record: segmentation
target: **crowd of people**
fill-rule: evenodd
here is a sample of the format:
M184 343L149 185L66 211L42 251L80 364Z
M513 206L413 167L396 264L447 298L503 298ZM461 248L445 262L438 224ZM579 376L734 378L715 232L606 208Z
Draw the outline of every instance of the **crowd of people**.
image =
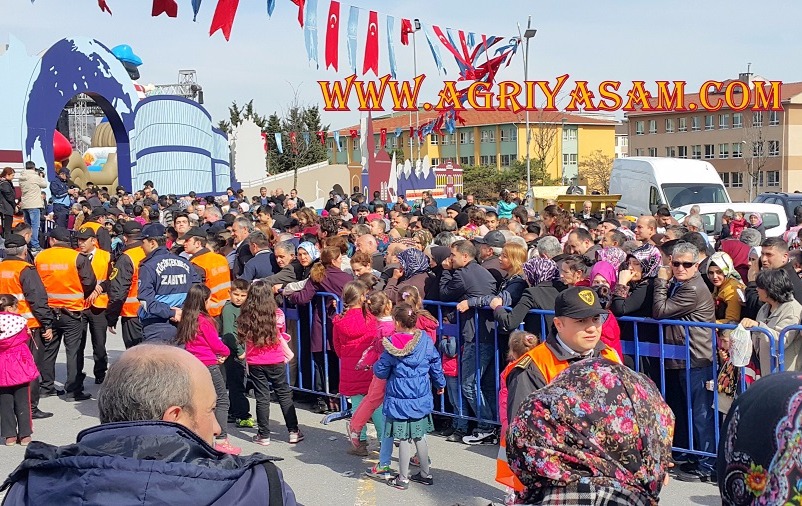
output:
M671 446L716 455L716 420L743 430L744 420L732 420L749 398L737 388L742 373L749 383L777 372L776 348L784 348L784 371L801 369L802 337L782 329L801 322L802 262L794 229L786 238L766 238L759 215L746 218L728 211L716 242L708 238L697 209L679 223L666 208L635 218L587 203L575 215L550 202L539 214L525 207L514 192L503 192L495 206L482 206L471 194L442 209L427 191L420 200L385 202L377 191L370 202L356 187L350 196L334 189L320 212L307 206L295 190L261 188L253 198L231 188L221 197L163 195L149 182L133 194L124 188L74 187L64 169L50 185L50 201L40 193L45 184L41 171L30 163L19 177L22 196L1 207L5 256L0 265L0 393L4 444L31 445L32 420L53 416L39 409L39 398L58 395L70 401L86 401L84 359L87 342L92 346L94 383L100 384L101 427L84 431L69 452L86 457L66 480L78 480L92 471L111 476L115 459L146 458L129 448L107 462L97 461L97 447L110 439L152 442L154 456L161 445L180 443L195 448L210 477L235 469L220 486L240 500L249 493L237 488L260 467L265 469L272 501L295 502L276 468L262 457L243 457L227 435L229 425L254 430L253 443L269 446L271 394L280 405L290 445L304 441L294 404L306 400L319 414L344 411L339 395L350 408L348 453L368 457L366 423L373 421L380 443L379 462L364 473L400 489L434 483L426 435L433 432L458 445L501 444L496 480L510 488L509 503L566 504L580 496L609 501L604 504L655 504L668 471L679 480L716 482L725 467L728 481L737 440L727 439L729 454L712 457L671 451ZM39 446L8 480L10 504L42 485L53 493L64 488L37 466L43 459L56 464L66 452L35 442ZM730 331L693 326L699 323L737 324L752 332L753 358L745 369L729 365ZM690 361L634 354L635 335L639 343L663 343L687 348ZM110 366L105 340L119 328L127 352ZM55 364L63 341L68 374L58 389ZM688 326L617 320L622 315L687 322ZM390 467L395 440L399 445L398 471ZM252 388L256 402L253 414L246 394Z

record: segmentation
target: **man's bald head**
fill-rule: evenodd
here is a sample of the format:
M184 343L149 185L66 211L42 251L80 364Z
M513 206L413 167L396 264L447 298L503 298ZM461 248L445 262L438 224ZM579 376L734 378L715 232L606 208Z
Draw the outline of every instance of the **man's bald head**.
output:
M356 241L356 250L364 252L370 255L378 251L378 245L376 239L370 234L366 234L358 237Z
M219 426L209 427L207 412L210 392L212 401L216 400L214 388L209 371L199 360L185 350L173 346L142 344L125 351L118 361L111 366L98 396L99 417L102 424L116 422L165 420L184 425L211 444L215 434L220 432Z

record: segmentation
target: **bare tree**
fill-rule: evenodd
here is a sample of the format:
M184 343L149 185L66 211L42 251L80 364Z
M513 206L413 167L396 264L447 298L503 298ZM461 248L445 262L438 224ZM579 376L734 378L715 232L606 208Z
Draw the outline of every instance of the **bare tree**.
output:
M597 191L603 194L607 193L609 189L613 158L605 154L600 150L596 150L591 155L580 161L578 166L580 175L587 179L588 192Z
M530 122L530 130L527 134L531 136L531 141L533 154L531 162L535 171L539 170L548 175L549 165L554 161L556 154L555 146L559 130L558 125L560 121L555 113L548 113L541 110L536 115L533 121ZM559 173L557 177L561 179L562 175Z
M765 138L763 126L765 120L763 112L756 112L748 122L749 126L744 129L744 139L741 144L749 182L749 200L752 201L754 197L753 191L760 186L761 174L768 161L769 155L769 149L768 142Z

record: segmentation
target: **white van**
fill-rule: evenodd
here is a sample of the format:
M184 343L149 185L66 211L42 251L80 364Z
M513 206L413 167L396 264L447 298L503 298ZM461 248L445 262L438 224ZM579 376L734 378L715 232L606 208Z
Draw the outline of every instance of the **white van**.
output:
M751 213L756 212L761 215L766 237L778 237L783 235L787 228L787 217L784 207L777 204L755 203L709 204L703 203L698 205L700 209L700 216L703 222L706 234L713 240L720 234L722 226L721 217L726 210L731 209L736 212L743 212L747 220ZM671 215L681 223L690 212L693 205L687 205L671 211Z
M614 160L611 175L609 193L622 195L615 211L623 211L629 216L652 215L660 205L666 205L671 209L698 203L731 203L730 198L717 171L710 163L700 160L652 157L627 157Z

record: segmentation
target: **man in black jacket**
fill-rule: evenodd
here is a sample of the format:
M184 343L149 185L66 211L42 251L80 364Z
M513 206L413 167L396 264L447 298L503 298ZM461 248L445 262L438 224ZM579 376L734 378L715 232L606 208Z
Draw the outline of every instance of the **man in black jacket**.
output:
M254 229L253 223L249 219L242 217L237 217L232 226L232 235L234 238L234 249L236 252L233 269L233 278L238 278L243 274L245 265L254 256L251 250L248 238Z
M802 280L789 262L789 251L787 243L779 237L765 239L761 245L760 269L782 269L786 271L793 287L795 299L802 305ZM747 277L747 284L743 316L747 318L754 319L763 302L759 300L755 279L759 270L758 265L750 265Z

